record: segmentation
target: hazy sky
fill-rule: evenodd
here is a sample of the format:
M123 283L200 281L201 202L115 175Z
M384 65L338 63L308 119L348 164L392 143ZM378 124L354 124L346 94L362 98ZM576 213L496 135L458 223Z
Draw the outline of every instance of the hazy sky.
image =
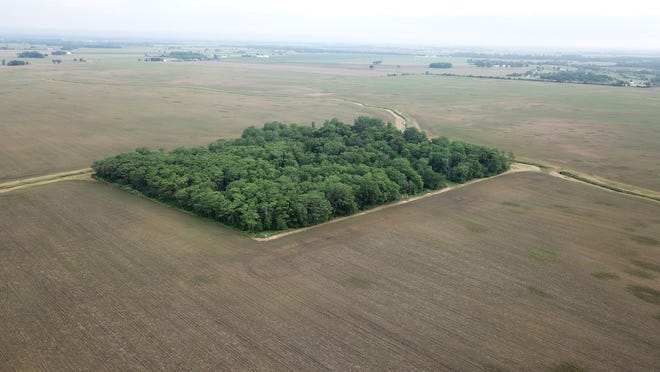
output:
M252 0L215 1L207 0L0 0L0 33L53 31L65 34L79 33L112 34L124 37L189 37L225 40L369 43L400 44L428 44L444 46L495 46L660 49L660 5L654 1L630 0L625 1L559 0L546 1L512 0L458 0L444 1L398 0L326 0L322 1L280 0L276 1Z

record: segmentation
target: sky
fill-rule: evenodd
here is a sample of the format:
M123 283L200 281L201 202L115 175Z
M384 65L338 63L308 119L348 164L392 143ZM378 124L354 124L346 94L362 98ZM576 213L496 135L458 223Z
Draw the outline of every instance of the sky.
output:
M455 0L447 1L397 0L327 0L323 1L283 0L218 0L0 0L0 33L48 33L56 36L77 35L142 38L190 38L235 41L298 42L403 45L428 45L450 47L472 46L495 47L515 47L659 50L660 46L660 3L647 0L608 1L576 0Z

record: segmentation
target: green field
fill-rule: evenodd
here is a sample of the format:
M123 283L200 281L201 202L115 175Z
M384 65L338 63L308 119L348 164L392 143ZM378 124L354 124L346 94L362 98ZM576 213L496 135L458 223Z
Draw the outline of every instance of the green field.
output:
M655 317L660 309L648 289L660 289L660 281L627 274L626 270L659 266L657 236L660 208L655 204L535 173L519 173L493 179L429 198L316 228L267 243L257 243L231 230L99 183L69 181L0 195L4 212L0 218L0 290L0 363L11 369L302 369L455 369L508 368L514 370L543 370L569 364L590 370L652 370L660 360L660 324ZM617 279L602 280L595 272L616 273Z

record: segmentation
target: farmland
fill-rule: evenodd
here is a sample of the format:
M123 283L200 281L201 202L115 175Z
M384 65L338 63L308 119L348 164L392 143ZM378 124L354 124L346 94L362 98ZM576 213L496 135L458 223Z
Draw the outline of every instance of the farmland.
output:
M5 212L0 218L0 276L2 280L0 363L11 369L135 369L180 368L205 369L357 369L476 369L481 368L548 369L569 365L589 369L652 369L660 360L660 323L654 318L660 310L651 300L635 297L633 286L660 290L657 277L659 205L536 173L517 173L486 181L419 201L393 207L260 244L214 223L176 211L106 185L85 181L66 181L0 195Z
M6 108L0 125L4 135L0 139L0 179L6 180L86 167L95 159L142 146L174 147L205 144L220 137L237 136L244 127L275 120L287 123L321 122L335 116L344 121L363 115L377 116L388 121L396 120L391 113L375 107L392 108L407 115L424 130L435 137L441 135L512 151L520 158L560 166L657 192L660 181L657 116L660 111L660 90L484 79L423 75L430 59L399 55L359 54L302 54L257 61L234 58L218 61L171 63L138 62L144 49L80 49L75 55L84 57L87 63L71 63L73 56L65 56L62 64L54 65L47 61L37 61L26 67L1 70L3 78L0 96ZM464 59L452 58L452 73L479 73L478 67L468 66ZM372 70L366 67L375 58L384 62ZM415 75L386 77L390 73ZM360 102L374 107L360 106L351 102Z
M291 53L269 58L244 58L240 55L269 52L227 47L229 56L218 60L146 62L142 59L168 54L162 46L128 46L121 48L79 48L56 64L48 58L31 60L28 66L0 67L0 370L131 370L178 369L201 370L479 370L651 370L660 365L660 203L565 179L557 173L593 176L606 187L615 181L629 190L660 192L659 88L648 89L427 75L429 62L453 63L446 72L459 75L506 74L516 70L495 70L469 65L464 57L431 58L382 52ZM514 152L518 160L547 165L550 169L507 174L417 200L397 204L259 242L225 226L90 179L92 161L145 146L154 151L205 145L218 139L238 137L246 127L271 122L318 124L335 117L348 124L361 114L421 129L430 134ZM0 59L18 58L15 50L0 50Z

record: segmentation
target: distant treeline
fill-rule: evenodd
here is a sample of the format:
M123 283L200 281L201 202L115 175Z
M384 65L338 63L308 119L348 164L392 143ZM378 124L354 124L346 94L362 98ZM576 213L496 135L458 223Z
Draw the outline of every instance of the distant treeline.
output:
M616 63L617 68L618 67L640 68L644 68L654 70L660 70L660 59L656 59L652 60L634 61L624 62L620 62Z
M8 66L17 66L28 65L29 63L28 61L16 60L11 60L5 63L5 60L2 60L2 64Z
M538 77L543 80L555 82L573 82L589 84L624 85L625 85L625 82L614 78L605 74L597 74L592 72L574 71L558 71L560 72L541 73Z
M431 63L429 64L429 68L450 68L452 67L452 63L446 62L434 62L436 63Z
M510 54L490 53L468 52L458 52L453 54L454 57L469 58L494 59L528 60L548 59L552 60L559 59L572 59L571 57L579 58L581 56L575 55L560 55L562 56L548 55L524 54Z
M502 60L480 59L468 59L467 62L478 67L506 66L511 67L528 67L530 64L524 61Z
M318 129L313 126L286 125L276 122L266 124L261 128L252 127L245 129L241 137L233 140L220 139L205 147L175 149L171 152L151 151L145 148L95 162L93 166L97 178L124 186L161 201L242 230L252 232L280 230L311 225L423 192L444 187L446 180L457 182L499 174L509 168L512 155L507 156L494 149L442 138L428 139L425 133L409 127L403 132L379 119L359 117L351 127L335 119L326 122Z
M656 70L660 68L660 58L656 57L622 56L609 56L605 55L599 56L586 56L575 54L547 55L545 54L510 54L488 53L462 52L452 54L454 57L488 59L501 59L534 61L534 64L561 65L567 65L571 62L608 62L613 63L617 66L622 67L647 68Z
M39 52L35 51L25 51L17 54L18 57L21 58L44 58L49 55L47 54L43 54Z
M172 51L172 52L165 54L161 55L161 57L166 57L179 59L186 60L191 60L198 59L200 60L207 59L206 55L197 52L187 51Z

